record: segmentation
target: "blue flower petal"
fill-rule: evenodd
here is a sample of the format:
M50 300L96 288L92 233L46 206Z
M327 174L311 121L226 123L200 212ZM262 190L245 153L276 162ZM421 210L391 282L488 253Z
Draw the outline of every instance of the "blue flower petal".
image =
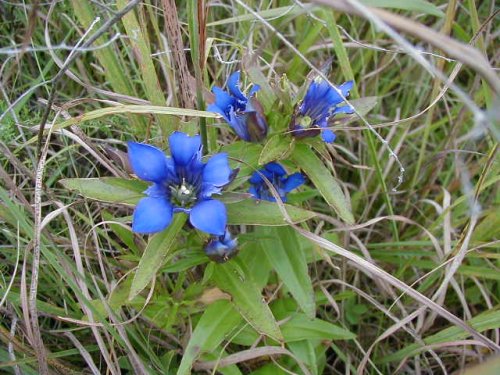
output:
M227 85L228 88L231 93L240 100L245 102L248 100L245 96L241 91L239 86L240 76L240 71L237 71L232 74L231 75L228 80Z
M328 143L332 143L336 139L336 135L330 130L328 129L323 129L321 133L321 136L324 142Z
M235 106L234 102L235 102L234 98L230 96L227 92L218 87L213 87L212 91L215 96L215 102L209 105L206 110L218 113L223 116L226 121L229 121L229 117L230 109Z
M334 109L333 114L350 114L354 113L354 109L349 105L343 105L345 106L341 106Z
M259 199L260 199L260 194L259 194L256 186L255 185L251 185L248 190L248 194L249 192L254 198Z
M170 223L172 219L173 211L172 205L170 203L166 198L150 197L146 197L140 200L134 211L132 227L133 231L139 233L148 234L158 232L166 228Z
M262 184L264 181L261 175L260 171L255 171L250 178L249 181L252 184Z
M289 176L286 180L283 186L283 190L286 194L287 193L297 188L303 184L305 183L305 179L303 175L301 173L297 172Z
M229 183L230 177L232 171L229 165L228 158L226 153L218 153L210 158L206 164L203 171L203 183L210 184L219 187L223 186Z
M201 157L201 139L199 135L191 137L184 133L176 131L170 135L169 139L169 143L171 151L172 156L176 164L182 166L182 167L186 166L195 158Z
M236 238L233 239L230 232L227 229L223 236L217 236L211 239L211 240L204 249L207 256L212 260L218 263L223 263L233 257L237 254L237 247L238 243Z
M354 84L354 82L353 80L345 82L341 85L340 85L339 89L340 89L344 97L346 97L349 95L350 91L352 88Z
M128 142L128 157L132 168L135 174L142 180L154 182L160 182L168 178L168 171L167 158L163 152L154 146L132 142Z
M227 221L227 215L225 206L222 202L215 200L203 200L195 205L190 212L190 223L196 228L207 233L220 236L224 234Z
M255 93L259 91L260 89L260 85L256 84L254 84L250 89L248 94L248 98L250 98L255 95Z
M330 106L334 106L345 101L343 99L348 97L349 93L353 86L354 81L348 81L341 85L336 88L342 93L343 98L341 97L337 91L333 87L329 86L329 90L328 94L325 98L325 99L329 104Z
M277 176L282 176L286 175L286 172L284 168L279 164L275 162L269 162L265 167L266 170L273 173L279 175Z
M149 186L147 190L144 193L150 197L154 198L165 197L167 194L167 188L165 184L161 184L155 183L153 185Z
M247 114L238 114L232 109L231 108L230 115L230 119L228 122L231 127L238 136L242 139L246 141L250 141L250 136L247 129Z

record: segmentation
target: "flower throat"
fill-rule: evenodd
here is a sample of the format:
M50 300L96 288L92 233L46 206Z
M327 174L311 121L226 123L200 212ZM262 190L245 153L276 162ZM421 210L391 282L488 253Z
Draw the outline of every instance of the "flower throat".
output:
M196 187L186 182L186 181L183 177L182 183L178 185L170 185L169 187L171 194L171 199L174 204L186 208L190 208L197 199L197 191Z

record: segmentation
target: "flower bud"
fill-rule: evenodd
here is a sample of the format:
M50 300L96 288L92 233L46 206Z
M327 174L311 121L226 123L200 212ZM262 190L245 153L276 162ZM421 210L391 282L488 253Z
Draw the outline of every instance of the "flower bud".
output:
M226 229L224 235L220 236L214 236L205 247L204 251L209 258L217 263L224 263L235 256L238 252L237 243L237 239L232 237L230 232Z

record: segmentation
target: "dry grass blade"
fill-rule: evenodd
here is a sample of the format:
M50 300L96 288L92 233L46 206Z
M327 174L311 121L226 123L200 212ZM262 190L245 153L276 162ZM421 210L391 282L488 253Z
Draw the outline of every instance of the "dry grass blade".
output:
M42 231L41 227L42 219L42 207L43 177L45 170L45 163L49 148L50 133L42 150L41 151L35 174L34 216L33 251L33 257L31 271L31 277L30 290L28 302L29 314L32 337L32 344L38 360L38 365L39 373L44 375L49 373L46 350L44 346L38 320L37 297L40 266ZM59 113L57 113L54 119L54 122L58 117Z
M339 255L352 261L357 268L374 276L382 279L410 296L417 301L426 306L450 322L460 327L471 334L475 338L483 343L495 352L500 352L500 346L495 343L469 326L460 319L441 306L395 277L364 259L323 238L294 225L290 223L300 234L327 250Z
M180 88L181 103L181 107L186 108L194 108L194 100L191 92L189 83L191 78L188 67L183 45L181 31L179 27L180 23L177 15L178 13L176 5L174 0L163 0L163 10L165 21L166 32L165 32L172 54L175 66L174 70L178 84Z
M310 372L291 352L284 348L272 346L265 346L241 351L237 353L229 355L221 360L206 362L199 362L195 363L194 368L197 370L209 370L217 368L222 368L234 364L254 359L265 356L283 355L287 355L295 359L305 375L310 375Z
M397 15L384 10L370 7L368 11L390 26L398 30L402 31L419 38L440 49L453 58L464 63L482 75L496 93L500 95L500 80L491 66L482 53L472 46L458 42L458 41L402 16ZM313 0L313 2L327 6L346 13L361 16L365 16L365 14L347 0Z
M461 328L472 335L476 339L484 344L496 353L500 353L500 346L468 325L462 320L435 302L392 275L361 257L325 239L294 224L291 219L277 191L270 181L264 180L275 199L283 215L284 220L300 234L314 243L327 250L351 261L355 267L370 275L381 279L395 287L423 305L421 308L427 307L451 323Z
M71 64L79 56L83 49L90 46L102 35L106 32L126 14L134 8L141 0L133 0L106 22L91 36L80 46L82 49L76 50L72 50L72 52L66 60L63 67L62 67L54 78L50 80L52 87L47 101L48 104L42 116L40 123L40 129L38 134L37 153L40 156L45 125L47 121L53 104L55 99L57 85Z
M99 369L98 369L93 360L90 354L74 335L70 332L65 332L64 336L68 337L73 344L79 351L81 355L90 369L94 375L99 375L100 373Z

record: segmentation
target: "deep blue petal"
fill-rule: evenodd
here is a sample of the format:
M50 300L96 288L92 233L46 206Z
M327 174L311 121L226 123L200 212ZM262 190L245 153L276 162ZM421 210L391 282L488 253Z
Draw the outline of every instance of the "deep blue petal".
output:
M190 223L196 228L207 233L220 236L224 234L227 221L227 215L225 206L222 202L215 200L202 200L193 207L190 213Z
M237 247L238 243L236 238L233 239L229 231L226 230L225 234L211 239L211 240L204 249L206 254L210 259L215 261L221 263L225 262L234 256L237 252Z
M289 176L286 180L283 186L283 190L286 194L287 193L295 189L305 183L305 179L304 177L301 173L297 172Z
M333 114L350 114L354 113L354 109L349 105L343 105L345 106L341 106L334 109Z
M237 242L237 240L235 237L233 240L231 233L226 229L225 233L222 240L227 246L235 246Z
M251 98L248 103L247 108L244 115L245 119L245 132L249 138L245 141L258 142L262 141L266 137L268 130L268 125L266 119L263 115L261 111L255 109L253 104L260 106L260 103L257 103L255 98Z
M220 114L224 117L226 121L229 121L229 116L230 110L235 104L235 99L229 94L218 87L213 87L212 91L215 96L215 102L209 105L207 108L208 111L215 112Z
M254 84L250 89L248 94L248 98L249 98L255 95L255 93L259 91L260 90L260 86L258 84Z
M311 118L315 118L321 115L325 110L325 106L329 105L325 100L328 94L330 88L329 83L321 79L314 79L311 83L305 96L303 102L301 106L301 114L310 116Z
M328 129L323 129L321 133L321 136L324 142L328 143L332 143L336 139L336 135L330 130Z
M352 88L354 84L354 82L353 80L345 82L341 85L340 85L339 89L340 89L344 97L346 97L349 95L350 91Z
M229 124L236 134L242 139L246 141L250 141L250 136L247 129L247 114L239 114L235 112L235 111L231 109L230 115L230 119Z
M206 164L203 171L203 183L210 184L219 187L223 186L229 183L230 177L232 171L229 165L228 158L226 153L218 153L210 158Z
M279 176L283 176L286 175L286 172L284 168L279 164L275 162L269 162L265 167L266 170L270 172Z
M166 184L161 183L163 184L154 183L153 185L149 186L145 193L147 195L150 197L155 198L166 197L168 194L168 192Z
M171 151L172 156L176 164L182 167L187 166L193 159L201 157L201 139L199 135L191 137L184 133L176 131L170 135L169 139L169 143Z
M160 198L146 197L141 199L135 209L133 216L132 228L134 232L148 234L158 232L166 228L171 223L173 212L172 206L166 198Z
M261 198L258 190L256 186L255 185L251 185L249 188L248 193L250 193L254 198L259 199Z
M333 87L329 86L329 91L326 99L331 107L339 104L340 103L344 102L344 99L348 97L349 93L353 86L353 81L348 81L341 85L336 88L342 93L343 98L341 97L337 91Z
M220 194L222 190L222 187L218 187L211 184L203 184L201 190L200 200L201 199L207 199L211 197L212 195L216 194Z
M240 86L239 88L240 75L240 71L236 71L230 76L227 82L227 86L232 95L233 95L240 100L246 103L247 99L245 96L241 91Z
M260 184L264 183L264 181L262 177L261 173L258 173L261 171L255 171L250 178L249 181L252 184Z
M133 142L128 142L128 157L132 168L135 174L141 179L146 181L159 182L166 180L168 177L168 171L167 158L163 152L157 148L150 145Z

